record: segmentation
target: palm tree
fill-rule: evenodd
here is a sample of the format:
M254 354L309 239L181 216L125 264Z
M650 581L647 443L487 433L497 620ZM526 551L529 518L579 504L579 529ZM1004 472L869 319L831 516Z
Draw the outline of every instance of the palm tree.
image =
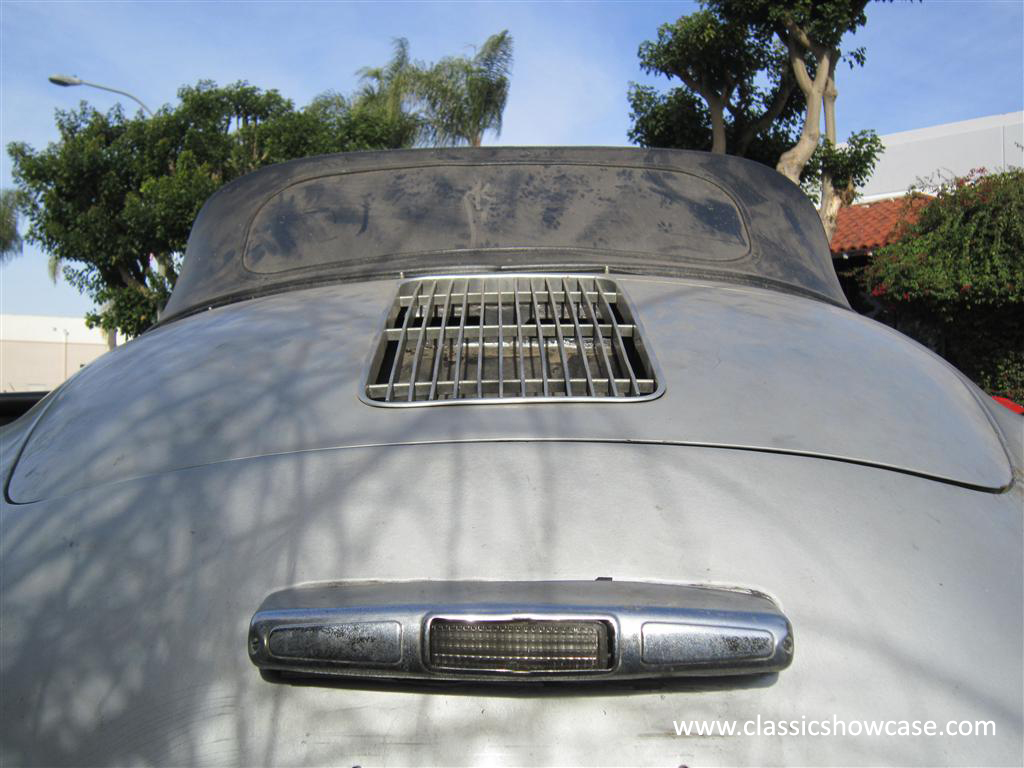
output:
M489 37L473 57L447 57L430 66L410 59L408 39L395 39L395 51L391 60L382 67L364 68L358 71L363 83L353 100L353 107L379 110L395 124L410 132L415 143L437 146L455 146L465 143L479 147L484 133L490 129L500 134L502 115L508 95L513 43L507 30Z
M362 80L362 84L353 101L360 104L375 104L380 106L395 119L406 113L414 96L414 88L412 84L417 75L417 66L410 60L408 39L398 37L394 42L394 56L384 67L365 67L357 71Z
M473 57L448 57L427 68L418 68L413 79L414 90L423 107L426 124L426 135L434 146L456 146L465 142L474 147L480 147L484 133L491 130L500 135L503 112L507 101L510 75L513 58L513 40L507 29L487 39Z
M22 251L22 239L18 231L19 193L13 189L3 189L0 193L0 264Z
M410 60L408 39L399 38L394 41L395 51L391 60L382 67L365 67L356 72L362 79L362 84L352 99L351 106L353 110L369 110L383 117L386 123L392 126L396 135L393 143L402 146L411 146L421 140L424 128L423 119L416 111L417 102L416 83L421 74L421 68Z
M12 189L5 189L0 192L0 265L22 252L23 239L18 230L18 220L21 203L23 199L19 191ZM51 253L48 258L47 270L51 281L56 283L62 263L61 257Z

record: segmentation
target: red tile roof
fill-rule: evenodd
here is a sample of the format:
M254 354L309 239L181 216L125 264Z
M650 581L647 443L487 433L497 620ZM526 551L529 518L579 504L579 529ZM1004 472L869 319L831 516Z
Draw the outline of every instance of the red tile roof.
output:
M896 241L900 233L900 225L905 218L911 224L921 207L932 199L926 196L919 196L909 199L903 198L853 205L839 210L836 229L831 242L831 251L835 254L856 252L875 249Z

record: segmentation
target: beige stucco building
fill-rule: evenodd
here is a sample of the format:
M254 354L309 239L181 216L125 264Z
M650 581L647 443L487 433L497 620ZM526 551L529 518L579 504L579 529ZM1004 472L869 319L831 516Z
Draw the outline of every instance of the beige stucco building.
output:
M1 314L0 319L0 390L6 392L51 390L77 371L103 354L108 350L107 334L103 330L87 328L83 318L51 316Z

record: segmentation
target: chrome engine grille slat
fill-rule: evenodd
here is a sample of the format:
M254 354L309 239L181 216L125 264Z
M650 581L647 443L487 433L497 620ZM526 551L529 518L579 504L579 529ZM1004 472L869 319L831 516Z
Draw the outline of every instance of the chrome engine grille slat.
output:
M578 350L586 349L583 339L581 326L577 312L574 306L574 302L571 299L564 304L568 309L573 325ZM587 385L587 394L593 398L595 395L594 386L587 355L584 354L579 356L582 362ZM569 296L570 293L563 277L564 295ZM614 374L609 374L611 380L613 380Z
M412 313L407 313L404 317L398 341L397 353L394 358L391 368L386 397L389 401L392 399L397 376L400 369L400 365L406 344L410 322L412 317ZM411 301L415 302L422 288L422 285L417 285Z
M606 372L608 372L609 380L610 394L614 397L618 396L618 391L617 384L612 373L612 366L604 340L604 336L602 330L592 303L586 291L580 291L581 303L585 306L587 315L591 321L594 336L600 349ZM629 330L632 331L632 325Z
M523 349L523 326L517 281L513 281L513 293L515 308L515 318L517 337L517 343L518 363L520 383L520 397L527 397L525 367Z
M596 282L598 297L611 322L612 332L615 342L613 348L619 357L621 363L628 373L631 386L631 391L634 396L639 395L637 378L625 350L621 329L611 308L611 300L602 290L600 284Z
M650 399L661 394L661 383L635 317L619 287L610 278L583 276L495 275L414 279L401 285L374 353L363 395L368 402L378 405L468 404L488 402L585 401L630 401Z
M531 299L531 304L535 320L537 344L538 349L545 346L542 323L536 296L536 292L530 280L529 287ZM546 355L541 355L540 357L543 386L542 393L545 398L550 397L547 369L547 362Z

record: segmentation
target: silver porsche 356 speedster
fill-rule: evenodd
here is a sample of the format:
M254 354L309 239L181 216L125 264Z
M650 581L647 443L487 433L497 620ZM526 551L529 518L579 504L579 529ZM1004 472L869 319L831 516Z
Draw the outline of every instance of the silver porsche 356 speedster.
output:
M1022 422L928 350L848 309L816 213L798 189L772 170L732 157L660 150L497 149L389 152L315 158L267 168L226 186L209 200L195 224L180 278L158 327L88 366L1 433L4 492L0 544L0 764L243 764L247 765L905 763L1020 764L1022 744Z

